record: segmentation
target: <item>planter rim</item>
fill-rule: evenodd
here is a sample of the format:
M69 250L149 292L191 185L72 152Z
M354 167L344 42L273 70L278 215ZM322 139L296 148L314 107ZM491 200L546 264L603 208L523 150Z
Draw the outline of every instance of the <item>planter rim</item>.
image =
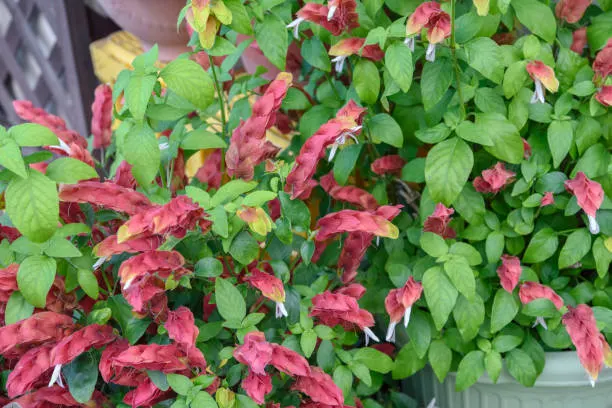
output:
M545 352L545 366L541 374L537 379L534 387L582 387L591 385L590 379L584 368L583 368L575 351L562 351L558 352ZM494 383L486 373L478 379L477 383L482 384L496 385L503 384L513 384L523 386L510 375L504 366L497 383ZM596 385L599 384L612 382L612 369L604 366L599 375ZM456 378L456 372L448 373Z

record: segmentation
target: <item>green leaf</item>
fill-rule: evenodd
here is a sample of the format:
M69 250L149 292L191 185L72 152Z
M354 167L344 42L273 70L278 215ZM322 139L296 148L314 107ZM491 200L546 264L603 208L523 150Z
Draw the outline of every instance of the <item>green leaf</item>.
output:
M232 242L229 252L235 260L239 262L243 265L247 265L257 258L260 249L257 242L248 231L243 231L238 235L236 236Z
M56 261L52 258L40 255L35 255L27 258L20 264L17 276L17 281L19 289L26 300L35 307L44 308L46 303L46 298L55 278L56 270Z
M208 214L212 223L212 231L216 234L224 238L228 238L229 234L228 216L225 210L222 206L218 206L210 210L208 210Z
M452 257L450 260L444 263L444 270L457 290L468 299L473 299L476 294L476 282L473 271L465 259L460 257Z
M432 232L424 232L421 236L419 242L422 249L429 255L435 258L440 257L448 253L448 246L445 241L442 237Z
M257 185L257 182L247 182L241 179L237 179L229 182L220 187L212 198L210 204L211 207L216 207L220 205L223 205L233 200L239 196L254 189Z
M47 146L60 145L57 137L48 127L33 123L25 123L14 126L9 129L8 133L17 144L22 147L30 147Z
M534 336L528 334L525 339L521 348L525 352L528 354L534 363L536 370L537 375L541 374L544 368L546 355L544 350L542 346L538 340L536 340Z
M339 151L334 161L333 171L335 180L341 185L345 185L357 162L364 144L352 144Z
M12 222L19 231L33 242L43 242L50 238L57 228L59 209L59 199L55 183L38 171L30 170L27 179L15 178L11 180L5 193L6 205L6 211Z
M239 33L247 35L252 35L253 31L251 23L251 18L248 13L246 8L240 0L224 0L223 4L224 3L231 13L232 17L232 21L229 25L233 30Z
M193 386L191 380L187 377L183 375L171 373L166 374L168 384L177 394L182 395L187 395Z
M43 252L50 257L63 258L74 258L82 256L82 254L71 242L64 238L60 236L54 236L46 243L46 247Z
M595 260L596 268L599 277L603 278L609 273L610 264L612 261L612 251L608 250L605 245L603 237L599 236L595 241L592 248L593 256Z
M217 403L209 393L205 391L199 391L195 396L191 402L190 407L193 408L218 408ZM240 408L249 408L252 406L246 404L243 400L249 400L248 397L241 395L236 395L237 398L240 404Z
M231 42L222 37L217 36L214 43L213 47L206 51L208 55L213 56L224 56L229 55L234 53L238 49Z
M317 340L317 336L314 330L310 329L303 332L300 339L300 346L306 358L310 358L315 348Z
M423 104L425 111L431 110L442 98L450 86L453 76L453 68L451 60L447 58L437 58L435 62L431 62L425 63L423 69L421 77L421 93Z
M471 300L466 299L464 296L459 296L455 306L453 309L453 316L460 334L464 341L470 341L476 337L485 318L485 309L483 301L481 297L477 295Z
M23 296L20 291L14 291L9 298L6 305L5 316L5 325L9 325L30 317L33 314L34 306L28 302Z
M407 163L402 169L401 180L405 181L417 183L423 183L425 180L424 172L425 168L425 158L415 158Z
M548 144L553 158L553 164L556 169L559 166L568 153L573 143L573 131L571 122L554 120L551 123L548 128L547 136L548 140Z
M78 269L78 280L79 284L84 291L89 297L93 299L97 299L99 294L99 288L97 279L94 274L90 270L84 269Z
M6 134L3 128L0 128L0 165L13 172L22 178L27 178L28 174L25 165L20 148L16 142Z
M68 388L73 398L79 403L84 404L91 400L98 378L98 362L92 353L83 353L62 368L63 374L67 381Z
M441 330L444 326L455 305L457 299L458 293L454 286L446 276L440 267L432 267L425 272L422 282L426 301L431 313L437 330Z
M461 256L467 261L470 266L474 266L479 265L483 262L482 257L476 248L466 243L460 242L455 242L450 248L449 253Z
M556 37L556 20L549 6L544 4L539 1L527 0L512 0L512 6L519 21L533 33L545 40L547 42L552 44Z
M493 304L491 318L491 332L494 333L500 330L513 320L519 309L519 305L514 296L501 288L496 292Z
M63 157L55 160L48 165L46 173L47 177L59 183L74 184L81 180L86 180L94 178L98 179L98 175L94 168L79 160L68 157Z
M502 366L502 359L501 354L495 351L491 351L486 354L485 359L485 364L486 370L493 383L497 383L497 381L501 372Z
M394 366L393 361L388 355L377 350L373 348L368 347L364 347L357 350L353 357L354 361L360 362L364 364L369 370L377 372L383 374L385 374L392 370Z
M154 87L157 81L157 75L151 74L133 73L125 89L125 102L130 111L135 119L139 121L143 119L150 98L151 98Z
M227 144L221 137L204 129L200 128L186 134L186 136L181 140L180 147L185 150L198 150L203 149L226 148Z
M283 100L281 107L286 110L308 110L312 106L311 103L305 94L299 90L295 88L289 88L285 97Z
M246 195L242 203L244 206L259 207L265 204L265 203L274 199L278 196L277 193L270 191L255 191Z
M585 256L589 253L591 246L591 235L587 229L583 228L574 231L568 236L566 241L560 252L559 256L558 265L559 269L565 269L577 263Z
M282 71L285 70L288 45L287 31L284 22L279 18L273 14L266 14L262 22L256 24L255 29L255 38L261 50L266 58L275 66Z
M554 230L550 228L543 228L533 236L523 256L523 262L535 264L542 262L553 256L558 246L558 237Z
M406 378L412 375L423 368L425 366L427 359L418 357L414 349L413 343L411 342L402 347L396 357L395 364L392 374L392 378L395 380Z
M327 72L331 72L331 64L329 56L325 47L321 41L315 36L303 41L301 48L301 54L305 61L314 67Z
M587 28L587 37L590 50L600 50L605 46L610 37L610 28L612 25L612 11L608 8L607 12L603 13L591 18L590 23Z
M353 377L352 373L348 367L342 365L338 365L335 369L333 373L333 378L334 382L343 392L345 398L350 394L353 381Z
M521 89L527 80L528 80L529 76L526 70L527 61L517 61L509 65L504 75L503 83L503 87L504 95L507 99L514 97Z
M479 350L475 350L468 353L460 362L458 368L455 391L459 392L465 390L471 386L483 375L485 370L484 357L484 353Z
M289 219L293 227L299 226L305 231L309 230L311 219L310 211L306 205L302 200L291 200L290 195L281 191L279 194L279 198L281 205L282 214Z
M133 127L126 136L122 151L127 162L132 165L132 172L140 186L148 186L155 178L159 169L161 157L157 140L153 131L147 124L138 124Z
M442 383L450 369L452 361L452 350L447 346L443 340L434 340L430 346L428 356L429 362L434 372L440 383Z
M220 315L227 321L242 321L246 314L246 306L245 301L242 295L234 285L225 279L217 278L215 280L215 301Z
M438 143L446 139L451 134L451 130L445 123L441 123L431 128L422 129L415 131L415 136L420 140L425 143L434 144Z
M402 43L396 42L388 47L385 53L385 65L393 79L403 92L408 92L411 86L414 69L412 59L412 54L409 48Z
M202 111L213 103L215 98L214 82L208 73L197 63L188 59L174 59L160 71L160 76L164 81L169 89L190 102Z
M502 82L504 73L503 70L503 60L500 48L492 39L484 37L480 37L472 40L465 44L464 48L468 64L474 69L479 72L485 77L498 84ZM449 71L452 75L452 66Z
M148 319L137 319L132 313L132 308L121 294L110 297L107 301L108 306L112 311L113 317L118 323L121 328L122 336L127 339L129 343L133 345L139 340L150 325L151 321Z
M377 114L368 121L368 130L373 142L378 143L383 142L398 148L403 147L403 134L401 129L397 122L388 114L383 113L381 114Z
M447 207L451 205L459 195L467 181L473 166L474 161L472 151L468 145L461 139L456 137L444 141L433 147L429 152L426 159L425 172L426 183L432 199L437 202L443 202Z
M500 334L495 337L492 343L492 349L498 352L504 353L516 348L523 342L524 335L524 331L519 327L515 325L510 325L501 331Z
M464 121L459 124L455 130L456 134L461 138L467 141L480 144L484 146L493 146L493 142L487 133L483 131L482 127L476 125L472 122L468 121Z
M300 254L305 265L309 265L315 250L315 245L314 241L310 241L308 240L303 242L300 248Z
M454 206L458 213L471 224L481 224L485 213L485 205L483 196L475 190L472 184L468 182L461 191L461 193L455 201Z
M353 361L349 363L349 367L354 375L364 383L368 386L372 386L372 381L369 370L364 364Z
M484 87L476 89L475 94L475 98L474 100L476 105L479 110L485 113L498 113L505 116L506 114L506 106L503 98L498 91L491 88Z
M499 231L493 231L488 234L485 245L485 250L489 264L493 263L497 263L501 257L504 249L505 239L503 233Z
M537 377L536 369L533 361L527 353L519 349L515 349L508 353L505 358L507 370L518 382L527 387L533 386Z
M485 113L481 114L477 114L475 122L481 132L486 132L490 137L493 145L484 147L487 152L499 159L514 164L519 164L523 160L524 150L522 140L516 127L502 115L497 113Z
M147 375L158 389L162 391L167 391L170 387L168 383L166 374L160 371L150 370L146 370Z
M554 304L549 299L543 298L539 298L541 299L536 299L524 305L523 306L521 312L527 316L536 317L543 317L547 318L556 317L560 315Z
M361 101L366 104L373 104L377 101L380 90L380 77L377 66L372 61L365 59L361 59L356 65L353 72L353 85Z
M407 333L413 344L418 357L423 358L425 357L431 341L433 327L430 316L416 308L411 314L409 324L407 328Z

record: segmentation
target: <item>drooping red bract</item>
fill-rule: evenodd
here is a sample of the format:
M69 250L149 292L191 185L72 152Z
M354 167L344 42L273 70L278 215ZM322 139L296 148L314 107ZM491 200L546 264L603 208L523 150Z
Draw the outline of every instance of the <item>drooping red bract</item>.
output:
M522 303L526 304L534 300L543 298L548 299L553 303L559 311L564 305L563 299L551 288L536 282L527 281L520 286L519 293L519 297Z
M521 275L522 271L519 258L515 256L505 255L505 254L501 256L502 265L497 268L497 273L500 279L500 282L502 286L507 292L511 293L517 285Z
M593 70L595 74L594 81L596 83L603 83L608 76L612 73L612 39L608 39L608 40L604 48L597 54L595 59L593 63Z
M299 377L293 386L292 389L299 391L307 395L315 402L328 405L334 407L343 406L344 400L343 394L339 387L334 382L331 377L318 367L311 367L309 376L305 376Z
M576 23L581 19L589 5L591 4L591 0L560 0L557 4L555 8L555 13L558 18L562 19L571 24Z
M310 313L311 317L316 318L324 324L328 326L333 327L339 324L343 326L346 330L352 330L356 327L363 329L374 326L374 317L367 311L360 308L355 298L347 295L326 291L313 297L312 300L313 306Z
M227 171L230 176L235 176L247 180L252 180L254 173L254 167L269 157L275 155L276 149L267 148L266 131L274 125L276 118L276 114L292 82L292 74L282 72L278 75L276 80L272 81L266 91L253 105L252 114L246 121L241 123L234 131L225 158L227 166Z
M122 187L112 182L83 181L76 184L68 185L61 185L59 193L60 200L67 202L82 203L88 203L93 205L97 205L117 211L126 213L132 215L150 209L153 205L145 195L134 190Z
M124 253L135 253L156 250L163 242L163 237L158 235L145 236L127 240L121 243L117 243L117 235L110 235L94 247L93 252L97 257L108 257Z
M601 184L591 180L582 172L578 172L574 178L566 181L564 183L566 190L576 196L578 205L583 209L586 214L592 217L596 217L596 212L600 207L603 202L604 194Z
M247 395L251 398L258 404L263 404L265 400L265 396L272 391L272 383L271 376L267 374L259 374L249 371L248 375L243 380L241 384L242 388L246 391Z
M94 95L94 101L91 108L92 112L91 129L93 137L93 148L103 148L107 147L111 144L112 128L111 130L113 105L112 98L112 90L110 86L106 84L101 84L96 87Z
M285 292L283 282L275 276L255 268L251 269L251 275L246 278L247 282L262 292L263 296L275 302L285 302Z
M47 386L50 376L51 369L53 366L50 359L51 351L55 345L54 343L47 343L31 349L22 356L9 375L6 383L7 393L10 398L14 398L28 391L40 386Z
M384 51L376 44L365 45L365 38L352 37L340 40L329 49L329 55L334 56L342 56L359 55L373 61L380 61L384 56Z
M148 377L146 373L138 371L130 367L115 367L113 364L113 359L124 351L128 349L129 345L128 341L122 338L118 338L117 340L109 344L104 350L101 355L99 366L99 370L104 381L126 386L136 386Z
M406 162L401 156L397 155L386 155L375 160L371 165L371 169L375 174L380 175L388 174L397 175L400 173Z
M131 346L112 358L112 365L115 369L130 368L138 370L155 370L167 373L187 372L192 367L204 369L206 368L199 366L199 362L191 361L183 351L175 344L160 345L152 343L153 344Z
M203 164L198 170L194 176L201 182L207 184L208 188L212 188L217 189L220 187L222 179L221 166L222 154L221 149L215 149L215 151L208 156L205 160Z
M159 389L148 376L139 383L135 389L128 392L123 398L123 402L132 406L132 408L145 407L152 407L157 403L168 399L172 394L169 390L165 392Z
M584 49L587 44L587 31L586 27L582 27L572 32L572 43L570 49L578 54L582 54Z
M99 348L115 340L117 336L111 326L94 324L78 330L58 342L51 351L50 358L52 366L66 364L73 360L81 354L93 348Z
M421 282L416 282L412 276L407 281L403 287L390 290L385 300L385 308L390 317L390 321L397 323L405 317L405 313L421 296L423 288Z
M173 340L188 349L195 347L196 339L199 333L199 330L195 324L195 320L192 312L186 307L182 306L177 309L168 313L168 317L164 326L168 332L168 336Z
M612 358L612 354L610 348L602 334L598 331L597 324L592 309L583 303L575 307L568 306L568 312L564 314L562 321L575 347L581 363L589 375L593 386L604 363L610 365Z
M159 251L155 250L142 253L131 258L121 264L118 274L124 289L141 279L154 274L162 279L166 279L172 275L177 278L191 272L183 267L185 261L182 255L176 251Z
M131 170L132 167L127 161L123 160L117 168L113 177L112 181L119 186L131 189L135 189L137 185L135 178Z
M436 206L432 215L428 216L423 225L423 232L432 232L446 239L450 239L455 238L456 234L455 230L449 226L451 219L455 209L447 208L443 203L438 203Z
M320 179L320 185L333 199L355 205L361 208L361 209L373 211L378 207L378 202L370 193L360 188L353 186L342 186L337 183L332 171Z
M163 206L154 206L132 215L130 219L120 227L117 234L119 243L138 236L147 236L153 234L159 234L161 235L170 234L178 238L184 237L186 232L194 228L199 222L203 220L204 210L187 196L177 196Z
M316 241L324 241L338 234L345 232L362 232L372 234L376 236L392 238L397 238L399 232L396 226L394 225L384 217L371 212L351 210L342 210L337 212L328 214L317 221L317 230Z
M552 192L545 192L545 193L540 202L540 206L543 207L550 205L553 205L555 202L554 197Z
M608 107L612 106L612 85L605 85L603 86L602 86L601 90L596 93L595 97L597 101L603 105L603 106Z
M474 187L478 192L485 193L491 193L496 194L507 185L513 181L515 173L505 169L504 163L498 162L495 166L482 172L481 176L476 177L473 182Z
M75 328L72 318L66 315L53 312L41 312L35 314L28 318L13 324L0 327L0 354L6 358L13 357L17 357L24 354L30 347L50 341L57 341L62 339L71 333Z
M248 366L251 371L257 374L265 375L265 368L270 362L272 358L273 348L271 344L266 341L263 332L250 332L245 335L243 345L237 346L233 354L237 361Z
M321 4L311 3L306 3L296 14L299 19L305 20L321 26L330 32L332 35L337 36L346 31L350 31L359 26L358 21L358 15L356 12L356 2L353 0L333 0L329 2L329 7ZM330 7L336 7L334 12L330 19Z
M433 1L429 1L420 4L410 16L407 21L406 28L406 35L409 36L420 33L423 28L429 23L431 17L441 12L440 6L438 2Z
M0 302L7 302L14 291L18 290L17 277L18 270L20 265L15 263L10 265L6 268L0 269Z
M13 401L18 407L27 408L52 408L65 407L63 408L74 407L100 408L109 406L109 402L103 394L99 391L95 390L90 401L84 404L79 403L73 398L68 389L57 386L40 388L33 392L25 395Z
M304 376L310 374L310 368L306 359L294 351L278 344L272 344L273 350L270 365L274 366L278 370L290 376Z
M318 131L307 140L302 147L299 154L296 158L294 167L287 177L286 189L291 195L292 199L298 198L303 199L307 198L316 183L312 178L316 170L317 165L320 159L324 157L326 148L335 143L337 139L348 134L359 133L361 123L366 110L357 105L354 101L350 100L343 108L338 111L337 116L320 127Z

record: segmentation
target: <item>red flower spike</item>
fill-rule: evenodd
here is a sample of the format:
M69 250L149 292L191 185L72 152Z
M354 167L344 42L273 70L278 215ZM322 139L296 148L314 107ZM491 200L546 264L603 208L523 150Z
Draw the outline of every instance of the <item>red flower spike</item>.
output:
M570 49L580 55L584 52L583 51L587 44L587 30L585 26L576 30L572 34L572 43Z
M306 359L294 351L280 345L272 344L273 350L270 365L274 366L278 370L290 376L304 376L310 374L310 368Z
M566 181L564 184L567 191L576 196L578 205L580 206L587 215L589 222L589 229L592 234L599 234L599 226L596 220L596 213L602 204L604 197L604 193L600 184L591 180L582 172L578 172L574 178Z
M519 293L519 297L522 303L522 304L526 304L534 300L542 298L549 299L555 306L559 311L564 306L564 302L562 298L551 288L547 286L540 284L536 282L527 281L520 286Z
M546 65L541 61L533 61L526 64L526 69L535 84L535 90L530 103L538 103L536 102L544 103L545 101L544 97L545 95L544 89L542 85L549 91L555 93L558 91L559 83L552 68Z
M53 312L41 312L35 314L28 318L13 324L0 327L0 354L6 358L18 357L27 351L29 347L49 341L54 341L62 339L73 331L75 327L72 318L69 316Z
M435 208L434 212L424 221L423 232L432 232L446 239L450 239L455 238L456 232L449 225L451 218L454 213L454 209L448 208L441 203L438 203Z
M53 343L48 343L31 349L20 358L17 364L10 373L6 383L7 393L10 398L14 398L38 386L46 386L49 379L49 375L45 376L45 374L50 374L50 369L53 367L50 360L50 355L54 345Z
M580 20L591 3L591 0L560 0L557 4L555 8L555 13L558 18L566 21L566 22L571 24L576 23Z
M522 271L519 258L514 256L506 255L502 255L501 259L502 265L497 268L497 273L500 279L500 282L502 286L507 292L512 293L514 289L517 285L521 275Z
M329 214L319 219L317 223L317 230L316 241L323 241L343 232L363 232L382 237L397 238L399 234L398 228L384 217L370 212L351 210L343 210Z
M248 181L252 179L254 174L254 167L266 159L275 155L277 150L269 148L265 139L266 131L272 127L276 120L276 114L292 82L292 75L284 72L277 75L275 80L271 82L264 94L253 104L252 115L246 121L241 123L234 131L231 138L230 145L225 156L228 174Z
M111 182L84 181L71 185L61 185L59 193L60 200L67 202L82 203L88 203L93 205L97 205L117 211L133 215L149 209L153 206L147 197L142 194L131 189L125 188Z
M310 397L314 402L329 405L334 407L338 406L342 407L344 403L344 399L343 394L339 387L335 384L331 377L318 367L312 367L309 376L298 377L292 388Z
M553 205L555 202L554 197L552 192L545 192L545 193L541 200L540 205L542 207L544 207L549 205Z
M111 144L112 128L111 130L113 105L112 96L112 90L110 86L106 84L101 84L96 87L94 95L94 101L91 108L92 112L91 129L93 136L93 144L94 148L103 148L107 147Z
M159 234L161 235L170 234L178 238L184 237L187 231L193 229L205 214L201 207L186 196L177 196L168 203L162 206L155 206L133 215L127 222L120 227L117 233L117 241L120 243L137 236L145 236L153 234Z
M259 374L249 371L248 376L244 378L241 384L242 387L246 392L249 397L258 404L262 405L265 401L265 396L272 391L272 385L271 376L267 374Z
M608 107L612 106L612 85L604 85L599 92L596 93L595 97L597 101L601 104L606 107Z
M413 35L420 33L423 28L428 28L427 35L429 43L426 53L426 60L431 62L435 61L435 53L436 45L451 35L451 29L450 16L440 9L440 5L436 2L426 2L419 5L407 21L406 30L406 36L411 38L406 38L406 43L413 52L414 50L414 40Z
M385 299L385 308L390 317L390 322L386 337L386 341L395 342L395 327L403 318L404 322L404 327L407 327L409 323L412 305L421 297L423 288L421 283L415 281L413 277L411 276L403 287L391 290Z
M333 199L355 205L365 210L374 211L379 205L373 195L366 191L357 187L351 186L340 186L335 180L333 172L331 172L321 178L319 183L321 186Z
M375 174L380 175L390 174L394 175L398 175L401 173L402 169L406 163L406 161L398 155L389 155L378 158L371 165L371 169Z
M15 263L10 265L6 268L0 270L0 302L4 303L8 301L11 295L14 291L18 290L17 277L17 273L20 265Z
M169 337L176 342L187 349L195 347L196 339L199 333L199 330L195 324L195 320L192 311L182 305L177 310L169 312L167 320L164 326L168 332Z
M569 311L563 316L562 321L576 349L580 361L590 377L593 388L599 373L604 363L609 364L611 355L610 348L606 341L597 328L597 324L592 309L588 306L584 304L580 304L576 308L568 306Z
M476 177L473 182L474 187L478 192L485 193L491 193L495 194L502 190L507 185L511 183L514 179L515 173L507 170L502 162L498 162L495 166L482 172L481 176Z
M595 59L593 63L593 71L595 72L594 83L603 83L608 76L612 73L612 39L609 39L606 44L604 48L597 54Z
M311 3L306 3L296 14L297 18L290 23L286 28L292 28L294 37L299 39L299 26L304 21L308 21L321 26L330 32L333 36L338 36L344 32L349 31L359 26L358 19L358 15L356 12L356 2L353 0L332 0L329 7L321 4Z
M427 26L428 29L427 34L428 41L432 44L436 44L442 42L444 39L449 37L451 33L451 26L450 15L444 12L439 12L432 16Z
M190 272L182 267L185 262L184 258L179 252L173 251L159 251L155 250L146 252L135 256L122 263L119 269L118 275L124 290L128 288L134 281L155 274L161 278L166 279L172 275L179 277Z
M289 316L284 306L285 294L284 286L281 280L271 274L263 272L256 268L252 268L250 276L245 279L251 285L261 291L264 297L268 298L276 303L276 318Z
M248 366L250 370L256 374L265 375L265 368L271 361L274 348L273 345L267 342L262 332L250 332L245 335L243 345L237 346L235 349L233 354L237 361Z
M428 1L430 2L421 3L410 16L407 21L406 28L406 36L411 36L420 33L425 26L429 23L431 17L437 14L441 11L439 3L432 1Z
M332 145L338 145L345 142L347 137L357 134L361 128L361 123L365 110L357 105L354 101L350 100L337 114L336 118L330 120L319 128L319 130L306 141L302 147L293 168L287 177L286 191L291 193L291 198L294 199L298 198L303 199L307 198L316 183L312 178L316 170L317 165L320 159L324 157L326 148Z

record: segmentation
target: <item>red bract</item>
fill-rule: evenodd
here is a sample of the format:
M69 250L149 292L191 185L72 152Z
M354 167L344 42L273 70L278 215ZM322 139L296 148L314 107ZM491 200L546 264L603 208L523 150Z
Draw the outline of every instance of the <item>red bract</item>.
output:
M16 113L21 119L47 127L63 142L67 145L75 144L84 149L86 149L88 145L87 140L76 132L71 130L67 129L65 121L59 117L51 114L40 108L34 107L32 101L22 100L16 100L12 102Z
M502 255L501 259L502 265L497 268L497 273L500 279L501 286L508 292L511 293L517 285L522 272L522 269L520 264L520 260L518 257L507 255Z
M152 208L152 204L146 196L134 190L123 187L111 182L84 181L71 185L61 185L59 193L60 200L67 202L82 203L87 203L104 207L129 214L136 214Z
M99 368L102 377L105 382L112 382L119 385L130 386L136 386L148 377L146 373L138 371L130 367L113 367L113 359L124 351L129 348L129 343L124 339L120 338L109 344L103 351L100 359Z
M515 173L507 170L502 162L498 162L495 166L482 172L481 176L476 177L473 182L474 187L478 192L485 193L491 193L496 194L507 185L513 181Z
M426 59L429 61L435 61L435 45L451 35L451 25L450 16L445 12L440 9L440 5L436 2L424 2L418 6L413 14L407 19L406 30L406 43L414 52L414 35L420 33L423 28L428 28L427 35L429 43L426 53Z
M266 341L263 332L250 332L245 335L243 345L237 346L235 349L233 354L237 361L245 365L247 365L252 372L263 375L265 374L265 368L270 362L272 358L273 349L272 345Z
M5 268L0 270L0 302L7 302L9 298L14 291L18 290L17 279L17 273L19 268L19 264L12 264Z
M93 158L90 153L87 149L75 143L67 144L60 140L60 146L49 146L45 148L52 152L62 156L66 156L83 162L92 167L94 167L94 162Z
M324 157L326 148L334 144L338 145L346 142L346 138L358 133L361 128L361 123L365 110L357 105L354 101L350 100L342 109L338 111L337 116L320 127L318 131L307 140L302 147L299 154L296 158L294 167L287 177L286 191L291 193L292 200L298 198L303 199L307 198L316 183L312 178L316 170L317 165L320 159Z
M398 155L388 155L379 158L374 161L371 165L371 169L375 174L382 175L387 174L398 175L406 163L406 161Z
M365 58L375 61L383 60L384 55L384 51L380 48L378 44L365 45L365 38L352 37L352 38L343 39L332 46L329 50L329 55L334 56L331 62L335 62L335 68L337 72L342 72L346 58L352 55L360 55Z
M330 7L321 4L311 3L307 3L296 13L297 19L291 22L287 27L293 29L294 38L299 38L299 25L304 21L308 21L321 26L329 31L332 35L337 36L346 31L349 31L359 26L358 21L358 15L356 12L356 2L353 0L333 0L329 2Z
M423 232L432 232L446 239L450 239L455 238L456 234L455 230L449 226L451 218L454 213L454 209L448 208L442 203L438 203L432 215L428 216L423 225Z
M587 30L585 26L574 31L572 35L572 43L570 47L571 50L579 54L583 54L582 53L587 44Z
M177 309L177 310L169 312L167 320L164 326L168 332L168 336L173 340L182 346L188 349L195 347L196 339L199 333L199 329L195 325L195 321L192 311L183 306Z
M280 345L272 344L273 350L270 364L280 371L291 376L304 376L310 374L310 368L306 359L294 351Z
M91 108L92 112L91 129L93 137L93 148L103 148L108 147L111 143L112 129L111 131L113 106L112 97L112 90L110 86L106 84L101 84L96 87L94 97L94 101Z
M530 145L527 141L526 139L522 138L524 153L523 157L526 161L527 160L531 157L532 153L532 149Z
M341 211L329 214L319 219L317 223L317 230L316 241L323 241L343 232L363 232L383 237L397 238L399 233L398 228L384 217L370 212L351 210L341 210Z
M557 4L555 8L555 13L557 17L571 24L578 22L581 19L589 5L591 4L591 0L560 0Z
M411 276L403 287L391 290L385 299L385 308L390 317L390 322L386 337L386 341L395 341L395 328L402 318L404 319L404 326L407 327L409 323L412 305L421 297L423 288L421 283L415 281L413 277Z
M106 258L123 253L135 253L156 250L163 242L163 237L156 235L147 236L134 238L120 243L117 242L117 235L111 235L107 237L93 248L93 253L100 258Z
M355 205L365 210L373 211L378 207L378 203L373 195L362 189L352 186L340 186L335 180L333 173L332 171L320 179L320 185L333 199Z
M162 206L156 206L148 208L134 215L124 224L119 228L117 241L120 243L137 236L145 236L153 234L159 234L161 235L170 234L178 238L184 237L187 231L194 228L204 215L203 209L186 196L177 196L168 203Z
M74 330L74 325L71 317L66 315L53 312L41 312L35 314L28 318L7 326L0 327L0 354L7 358L11 356L20 356L32 346L46 342L59 340L63 338Z
M608 107L612 106L612 85L604 85L601 89L595 96L596 100L603 105L603 106Z
M365 293L366 289L363 285L356 283L351 284L347 285L335 290L335 294L336 293L352 297L358 301Z
M566 181L564 183L566 190L575 196L579 205L587 215L589 222L589 228L591 233L595 234L599 233L599 226L596 220L596 213L602 204L604 197L604 193L600 184L591 180L582 172L578 172L574 178Z
M21 234L17 229L13 227L9 227L0 225L0 240L6 239L11 243L15 240L21 236Z
M543 86L549 91L555 93L558 91L559 83L552 68L546 65L541 61L531 61L526 66L526 70L534 82L535 86L535 90L530 103L534 103L538 102L543 103L546 102L544 98L545 94Z
M123 289L129 288L133 281L155 274L165 280L173 274L176 278L190 272L182 267L185 262L184 258L179 252L173 251L156 251L150 251L137 255L122 263L118 273Z
M420 4L410 16L407 21L406 28L406 35L409 36L420 33L423 28L428 24L432 16L441 12L439 3L432 1L431 1Z
M167 373L183 372L189 370L192 363L187 357L185 353L175 344L162 345L152 344L131 346L112 358L112 365L115 369L120 368L133 368L139 370L155 370ZM198 367L203 369L206 367Z
M569 311L563 316L562 321L575 347L581 363L589 375L593 386L604 363L609 366L612 361L612 354L609 346L606 341L597 328L597 324L592 309L588 306L584 304L580 304L575 308L568 306Z
M552 192L545 192L545 193L541 200L540 205L542 207L550 205L553 205L555 202L554 197Z
M292 388L305 394L311 398L315 402L329 405L334 407L338 406L342 407L344 402L343 394L339 387L334 382L331 377L318 367L311 367L310 374L307 376L299 377Z
M266 91L253 105L252 114L246 121L241 123L234 131L225 158L227 166L227 172L230 176L234 176L248 180L252 180L254 173L254 167L268 158L275 155L276 149L270 149L269 142L265 141L266 131L274 125L276 118L276 114L292 82L292 74L282 72L278 75L276 80L272 81Z
M277 318L288 315L284 306L285 294L284 286L281 280L271 274L263 272L256 268L252 268L250 276L245 279L254 287L258 289L262 292L263 296L275 302L276 304L276 316Z
M221 167L222 154L221 149L215 149L215 151L208 156L205 160L203 165L199 168L195 175L195 177L201 182L207 184L208 188L212 188L217 189L220 187L222 178Z
M150 378L145 377L138 385L135 389L127 393L124 397L123 402L130 405L134 408L143 407L151 407L157 403L169 398L171 394L170 390L165 392L161 390L152 382Z
M113 182L118 185L127 188L131 189L135 189L137 185L136 181L131 170L132 166L126 161L122 161L116 170L113 178Z
M553 303L559 311L564 305L563 299L551 288L547 286L540 284L536 282L527 281L520 286L519 293L519 297L522 303L526 304L534 300L543 298L548 299Z
M132 307L134 312L141 315L145 315L150 312L155 315L154 309L158 309L160 312L165 313L165 304L167 304L167 299L165 295L165 286L164 281L154 276L148 275L130 284L128 288L122 289L122 293L126 300ZM159 314L158 318L163 321L165 317Z
M593 71L595 72L594 83L603 83L608 76L612 73L612 39L609 39L606 44L604 48L597 54L595 59L593 63Z
M10 398L14 398L38 386L46 386L49 380L50 370L52 366L50 358L51 351L54 346L53 342L31 349L20 358L18 362L9 375L6 383L7 393Z
M98 391L94 391L91 400L84 404L79 403L73 398L68 389L58 386L41 388L32 393L23 396L13 401L18 407L27 408L43 408L74 407L79 407L96 408L107 407L109 403L105 396Z
M270 375L266 374L259 374L249 371L248 376L244 378L241 384L242 388L246 391L247 395L251 398L258 404L263 404L265 400L265 396L272 391L272 383Z

